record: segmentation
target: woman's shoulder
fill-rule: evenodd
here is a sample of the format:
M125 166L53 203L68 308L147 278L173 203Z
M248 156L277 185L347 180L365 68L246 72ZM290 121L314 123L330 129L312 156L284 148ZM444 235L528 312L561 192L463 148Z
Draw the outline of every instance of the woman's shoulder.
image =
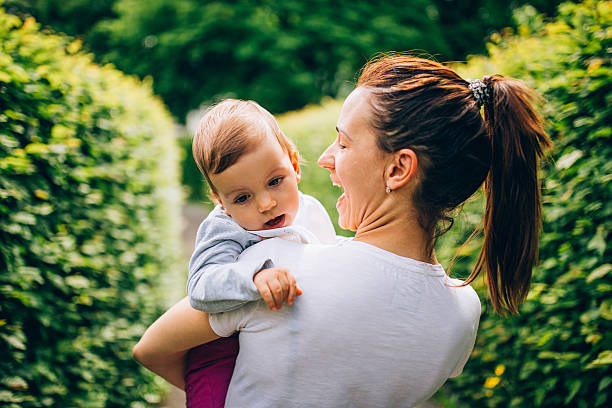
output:
M454 294L457 300L461 305L463 309L467 311L471 319L478 319L481 314L481 304L480 299L477 293L471 285L467 284L462 280L446 276L445 278L447 287L449 288L450 292Z
M242 252L239 259L242 261L254 260L262 258L262 257L272 259L275 265L282 267L287 267L298 264L309 263L323 259L333 258L343 251L342 246L337 244L330 245L316 244L306 244L288 240L281 238L271 238L262 241L248 248Z

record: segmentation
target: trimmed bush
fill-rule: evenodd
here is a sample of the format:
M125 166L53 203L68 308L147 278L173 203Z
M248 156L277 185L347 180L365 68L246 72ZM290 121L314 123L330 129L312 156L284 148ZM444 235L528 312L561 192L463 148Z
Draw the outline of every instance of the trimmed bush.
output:
M612 227L612 63L612 2L589 0L579 4L567 3L560 6L558 19L546 23L531 7L524 8L515 15L520 24L517 34L494 35L488 48L490 57L472 57L466 66L459 67L465 76L474 78L497 72L522 79L539 91L545 99L544 113L548 120L548 131L556 144L543 174L543 203L544 215L539 265L534 272L532 288L519 316L502 318L495 315L491 307L485 307L474 352L461 376L449 382L438 396L449 405L473 407L559 407L564 406L587 407L610 406L612 401L612 255L609 244ZM466 256L456 267L461 274L474 265L477 245L471 245L461 252ZM452 247L465 235L457 233L440 244ZM468 211L466 218L479 220L479 214Z
M186 192L188 201L200 204L209 209L213 208L211 200L208 196L208 187L204 177L199 170L193 158L192 147L193 136L187 135L179 138L179 144L181 151L181 157L182 177L181 182Z
M79 43L57 35L40 32L38 24L31 18L23 21L0 10L0 295L0 405L7 407L143 407L159 401L162 383L132 360L131 349L148 324L162 312L168 300L162 297L160 273L169 275L183 265L180 261L180 208L181 192L178 182L178 152L173 135L173 122L160 100L152 96L151 85L123 75L111 66L101 67L92 63L92 57L79 52Z

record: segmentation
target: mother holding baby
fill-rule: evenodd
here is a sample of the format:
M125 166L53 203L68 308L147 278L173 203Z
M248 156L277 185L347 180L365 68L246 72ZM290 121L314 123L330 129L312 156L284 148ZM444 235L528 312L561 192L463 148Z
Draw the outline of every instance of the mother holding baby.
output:
M202 343L239 332L240 350L227 396L226 407L409 407L430 398L447 379L460 374L473 348L480 315L480 300L468 284L484 271L490 299L495 311L516 313L528 290L537 253L541 211L537 162L550 142L533 107L534 93L522 82L497 75L487 76L481 80L467 81L447 67L433 61L402 55L391 55L369 62L362 71L356 89L347 97L337 123L337 138L319 158L318 164L330 172L332 183L345 189L337 204L340 226L355 231L355 238L332 245L307 245L274 238L249 247L239 258L245 260L270 257L277 266L291 270L304 294L290 307L271 312L264 302L253 302L230 312L207 315L189 308L184 301L167 312L189 314L203 329ZM466 283L450 278L435 258L434 240L452 225L451 213L484 185L486 205L483 221L484 241L478 262ZM196 394L207 390L189 390Z

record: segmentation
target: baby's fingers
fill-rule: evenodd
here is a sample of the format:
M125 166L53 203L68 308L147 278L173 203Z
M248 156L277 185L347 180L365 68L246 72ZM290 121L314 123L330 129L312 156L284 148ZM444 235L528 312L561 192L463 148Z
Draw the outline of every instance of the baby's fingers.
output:
M280 309L283 303L286 296L286 292L282 284L277 280L272 281L268 282L268 287L274 299L274 306L271 310Z
M292 305L294 302L297 295L298 288L295 279L292 275L288 275L288 280L289 290L287 298L287 305Z
M257 286L257 288L264 301L268 307L272 310L274 309L275 305L274 297L273 296L271 291L266 283L262 284L264 285Z

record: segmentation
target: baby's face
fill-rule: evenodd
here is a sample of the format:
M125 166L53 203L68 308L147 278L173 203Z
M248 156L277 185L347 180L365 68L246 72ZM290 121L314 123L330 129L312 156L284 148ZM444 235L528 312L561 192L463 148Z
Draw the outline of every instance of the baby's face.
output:
M289 155L283 150L277 140L273 137L266 137L262 142L258 144L256 149L240 157L237 162L219 174L211 174L210 178L217 190L217 198L227 213L241 226L247 230L259 230L279 228L291 225L294 221L299 207L298 183L299 179L299 170L297 153Z

